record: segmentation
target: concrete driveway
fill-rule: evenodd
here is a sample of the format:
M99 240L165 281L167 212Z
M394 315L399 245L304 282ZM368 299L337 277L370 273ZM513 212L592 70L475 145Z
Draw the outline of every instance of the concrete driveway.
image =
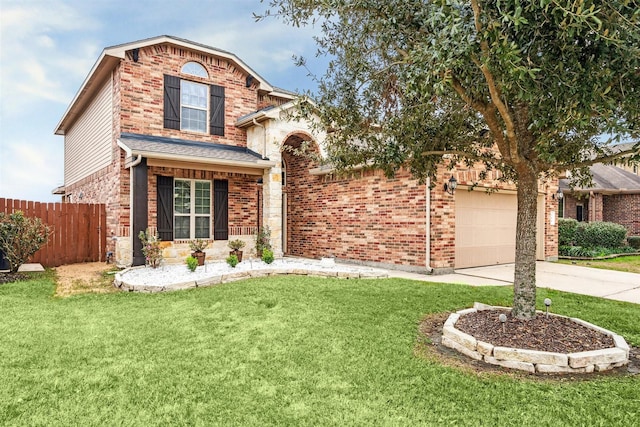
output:
M640 274L615 271L538 261L537 266L537 287L548 288L569 292L640 304ZM514 264L501 265L460 269L451 274L433 276L395 271L389 271L390 277L400 277L433 282L458 283L476 286L489 285L513 285Z

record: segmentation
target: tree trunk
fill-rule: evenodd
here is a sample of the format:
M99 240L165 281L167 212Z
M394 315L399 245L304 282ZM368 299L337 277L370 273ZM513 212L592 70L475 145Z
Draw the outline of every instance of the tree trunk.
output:
M514 286L513 314L516 318L528 320L535 318L536 288L536 244L537 210L538 175L532 166L524 164L518 167L517 200L518 204L517 211L516 246Z

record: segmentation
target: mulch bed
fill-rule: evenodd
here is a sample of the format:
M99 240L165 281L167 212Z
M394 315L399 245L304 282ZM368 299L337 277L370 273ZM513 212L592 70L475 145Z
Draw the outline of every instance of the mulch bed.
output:
M0 273L0 285L2 284L14 282L18 281L27 280L29 279L29 276L23 273Z
M604 376L621 375L640 375L640 348L630 346L629 365L603 372L596 372L588 374L557 375L551 374L531 374L507 369L481 361L477 361L467 357L456 351L441 344L442 328L450 313L434 313L424 317L419 326L419 331L415 349L415 355L443 365L457 368L477 375L496 374L527 378L535 378L541 380L576 381L589 380ZM555 333L564 336L573 336L574 326L582 326L571 322L566 329L556 325ZM524 336L522 332L507 345L522 348L526 347L521 342ZM457 328L461 329L459 320L456 324ZM532 348L537 350L546 351L542 348ZM486 342L490 342L490 338L486 338ZM499 325L501 335L503 330ZM480 335L480 331L473 333ZM580 347L584 350L588 347ZM497 318L499 314L494 314Z
M538 314L535 319L527 321L513 318L509 311L497 310L486 310L464 315L456 322L456 328L480 340L497 346L563 353L573 353L615 347L615 343L611 337L600 332L583 326L563 317L551 316L547 317L543 314ZM501 313L507 314L507 321L503 327L498 318Z

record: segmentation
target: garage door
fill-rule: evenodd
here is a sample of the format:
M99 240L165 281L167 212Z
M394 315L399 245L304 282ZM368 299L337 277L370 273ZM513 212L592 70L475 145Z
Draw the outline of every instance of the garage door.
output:
M456 235L455 267L460 268L510 263L515 262L515 246L517 207L517 195L501 192L488 194L484 191L467 191L461 188L455 193ZM543 238L543 206L544 200L541 195L538 200L538 259L542 259L544 251L542 246Z

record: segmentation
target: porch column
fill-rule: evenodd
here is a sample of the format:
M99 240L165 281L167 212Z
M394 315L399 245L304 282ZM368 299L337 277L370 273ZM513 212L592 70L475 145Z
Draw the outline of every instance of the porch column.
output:
M148 226L148 176L147 159L143 157L139 164L132 168L131 175L132 214L131 229L131 234L133 253L133 266L145 265L145 257L142 251L142 244L138 236L141 231L145 231Z

